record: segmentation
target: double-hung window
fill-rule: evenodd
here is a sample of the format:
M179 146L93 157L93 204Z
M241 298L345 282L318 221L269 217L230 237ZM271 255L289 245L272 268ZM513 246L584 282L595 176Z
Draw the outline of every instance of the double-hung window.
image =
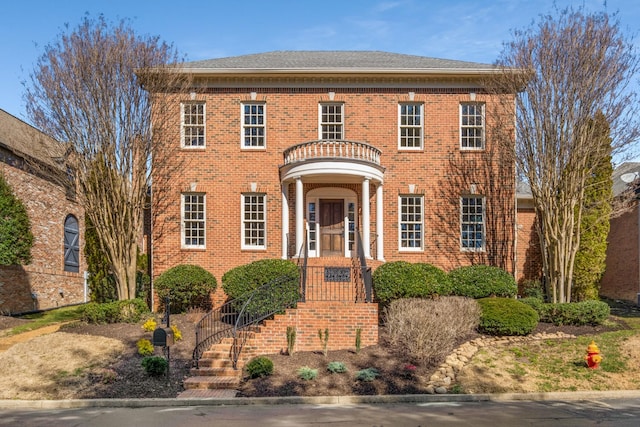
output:
M423 145L423 108L422 104L410 103L399 104L399 121L398 119L399 128L398 132L399 138L399 149L422 149Z
M242 214L242 249L266 249L266 195L257 193L242 194Z
M399 246L401 251L420 251L423 249L424 235L424 197L420 195L407 195L399 197Z
M184 193L182 196L182 247L187 248L205 248L206 241L205 238L206 222L205 195L200 193Z
M182 147L187 148L201 148L205 147L206 110L205 103L199 102L181 103L181 133Z
M242 148L247 149L260 149L265 148L265 103L242 103Z
M344 106L342 103L328 103L324 104L320 104L319 109L320 133L319 138L323 140L339 140L344 139L344 114L343 110Z
M478 196L463 196L461 199L461 249L464 251L480 251L484 250L485 238L484 197Z
M485 137L485 106L481 103L462 103L460 106L460 125L461 149L467 150L480 149L484 149Z

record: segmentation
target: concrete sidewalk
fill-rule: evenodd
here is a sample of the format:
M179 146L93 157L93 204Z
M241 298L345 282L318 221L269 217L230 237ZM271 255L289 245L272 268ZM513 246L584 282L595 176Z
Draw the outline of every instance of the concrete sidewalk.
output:
M274 405L292 405L301 404L324 405L343 405L401 403L465 402L494 401L568 401L601 400L625 398L630 399L640 399L640 390L622 390L616 391L555 392L547 393L515 393L493 394L432 394L365 396L281 397L243 398L210 398L178 399L174 398L150 399L80 399L58 400L0 400L0 409L60 409L98 407L124 408L156 407L217 406Z

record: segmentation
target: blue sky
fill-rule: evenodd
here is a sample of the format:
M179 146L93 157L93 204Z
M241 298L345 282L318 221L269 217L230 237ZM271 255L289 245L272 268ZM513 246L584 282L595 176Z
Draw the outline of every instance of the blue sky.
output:
M95 16L101 13L114 22L127 17L138 34L160 36L163 40L172 43L189 61L278 50L378 50L415 55L489 63L494 62L502 49L502 43L510 39L512 30L526 27L541 14L552 12L554 3L559 7L584 5L587 11L618 11L623 30L629 35L640 33L640 6L636 0L607 0L582 0L263 0L208 0L187 2L156 0L21 0L4 3L0 19L0 108L26 121L22 82L27 80L37 59L44 51L46 45L53 42L67 24L74 29L86 13Z

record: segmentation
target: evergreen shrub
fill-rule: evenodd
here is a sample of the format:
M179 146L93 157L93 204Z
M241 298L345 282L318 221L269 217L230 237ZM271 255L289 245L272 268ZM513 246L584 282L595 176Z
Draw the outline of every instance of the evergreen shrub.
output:
M164 307L165 299L169 295L170 301L171 313L182 313L194 308L199 308L207 311L211 309L211 305L210 294L216 290L217 286L216 278L209 272L200 266L186 264L176 266L162 273L154 282L154 286L161 304Z
M263 356L259 356L254 358L247 363L245 367L250 378L255 378L272 375L274 367L272 360L267 357Z
M449 273L453 288L452 293L456 295L479 299L493 296L506 298L516 296L518 290L515 279L503 269L497 267L484 265L475 265L456 268Z
M480 322L478 330L482 333L493 335L528 335L534 330L538 323L539 317L536 311L528 305L512 298L494 298L483 298L477 300L481 308L481 312Z
M451 291L451 284L448 275L442 270L432 265L424 263L418 263L414 264L404 261L395 261L383 264L374 271L373 276L373 282L374 292L378 301L382 303L386 303L401 298L423 298L438 295L449 295Z

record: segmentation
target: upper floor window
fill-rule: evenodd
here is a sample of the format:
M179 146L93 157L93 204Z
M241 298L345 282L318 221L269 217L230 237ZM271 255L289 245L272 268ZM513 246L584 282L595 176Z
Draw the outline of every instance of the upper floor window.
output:
M422 104L408 103L399 105L399 133L399 149L422 149L423 139L423 123Z
M244 103L242 106L242 148L265 148L265 105L261 103Z
M64 271L75 272L79 272L79 228L77 219L72 215L68 215L65 220L64 225Z
M339 103L329 103L325 104L320 104L320 133L319 137L323 140L339 140L344 139L344 123L343 104Z
M197 193L187 193L182 195L182 207L181 211L182 223L182 247L189 248L205 248L205 230L206 222L205 195Z
M181 133L182 147L188 148L195 147L204 147L205 145L206 108L203 102L181 103Z
M399 242L401 251L419 251L423 249L423 223L424 219L423 208L424 197L411 195L409 196L399 196L400 213L399 222Z
M480 251L484 249L484 198L480 196L463 196L461 199L461 247L463 251Z
M266 194L251 193L242 195L242 249L266 249Z
M478 103L464 103L460 105L460 124L461 146L462 149L484 149L485 133L485 115L484 104Z

